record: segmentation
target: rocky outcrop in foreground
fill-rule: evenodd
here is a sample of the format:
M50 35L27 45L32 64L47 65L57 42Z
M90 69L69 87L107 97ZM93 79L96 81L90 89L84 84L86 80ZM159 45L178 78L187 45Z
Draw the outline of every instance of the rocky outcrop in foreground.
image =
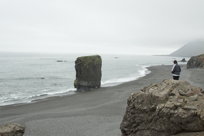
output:
M92 88L99 88L101 85L101 78L102 74L101 73L102 61L100 56L98 55L94 55L96 56L90 56L78 57L76 61L75 61L76 79L74 83L74 87L78 89L76 90L86 90Z
M190 68L204 68L204 54L201 55L192 57L191 57L187 64L187 68L189 69Z
M187 136L193 136L202 135L201 131L204 131L204 96L202 93L202 89L191 85L185 81L165 80L158 84L154 84L144 88L142 90L131 95L128 100L126 112L120 127L121 128L122 136L169 136L179 134L178 136L185 136L181 134L184 133L190 134ZM193 132L195 133L188 133Z
M12 123L12 124L1 125L0 128L0 136L23 136L25 129L24 127L19 124Z

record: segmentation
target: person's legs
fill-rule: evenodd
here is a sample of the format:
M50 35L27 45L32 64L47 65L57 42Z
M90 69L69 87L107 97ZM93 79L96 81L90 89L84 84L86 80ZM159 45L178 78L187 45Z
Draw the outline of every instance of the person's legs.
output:
M179 80L179 76L173 76L174 81L175 80Z

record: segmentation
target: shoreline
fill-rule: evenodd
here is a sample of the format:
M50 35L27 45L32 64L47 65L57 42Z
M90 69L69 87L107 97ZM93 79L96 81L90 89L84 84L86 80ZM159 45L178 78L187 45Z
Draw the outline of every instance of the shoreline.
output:
M127 100L131 93L138 91L149 84L156 83L160 82L165 79L172 79L170 72L172 66L160 65L147 68L152 72L149 74L136 80L124 83L117 86L111 87L107 87L94 90L86 92L78 93L74 95L70 96L54 97L41 101L33 103L21 105L0 107L0 124L4 124L10 122L14 122L19 123L25 125L26 128L24 136L46 136L52 135L59 136L66 135L77 136L81 135L86 136L117 136L121 135L120 128L120 124L122 120L127 104ZM194 85L198 85L204 89L203 81L204 73L204 69L196 69L188 70L182 65L182 71L181 80L185 79L185 80L189 81Z
M63 97L72 96L77 94L84 93L83 91L81 92L77 92L76 90L72 90L74 89L73 87L71 91L68 89L70 91L66 92L53 95L47 95L46 97L42 98L35 99L28 102L22 102L10 104L4 105L0 105L0 109L2 107L14 106L15 108L15 106L24 105L35 103L48 100L49 99L51 99L57 97ZM106 88L115 87L122 84L130 82L135 81L151 73L152 72L148 69L150 68L155 66L143 66L145 67L143 67L144 69L144 73L145 71L144 75L141 75L137 77L133 80L130 80L125 82L117 83L118 84L114 83L112 83L116 85L107 85L106 87L105 83L103 87L103 84L101 88ZM89 91L95 91L98 89L92 89ZM156 66L160 66L158 65L154 65ZM167 64L166 66L168 66Z
M139 78L142 78L150 74L151 74L152 71L150 70L155 67L160 67L164 66L172 68L171 67L171 65L155 65L153 66L147 66L143 67L147 70L145 70L146 72L144 76L141 76L135 79L136 80L131 80L129 81L120 83L116 85L110 86L105 86L98 89L93 89L86 91L82 91L76 92L78 91L72 91L72 93L70 94L65 94L70 92L67 92L62 95L56 95L50 96L40 99L32 100L31 102L25 103L18 103L6 105L2 105L2 107L0 104L0 109L3 108L12 107L21 106L28 105L32 104L31 105L39 102L48 101L50 100L51 102L51 100L65 97L72 97L74 95L80 95L82 93L86 93L94 91L97 91L101 89L110 89L115 87L120 86L124 84L127 84L132 82L136 82L136 81L141 79ZM185 65L180 65L183 66L187 66Z

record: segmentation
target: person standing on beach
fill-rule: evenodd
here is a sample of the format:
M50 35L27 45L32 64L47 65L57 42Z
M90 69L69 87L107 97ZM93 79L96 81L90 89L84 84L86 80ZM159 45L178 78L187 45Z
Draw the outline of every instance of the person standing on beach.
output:
M175 80L179 80L180 76L181 68L178 64L178 63L175 59L173 63L174 63L174 64L172 68L171 72L173 76L174 81Z

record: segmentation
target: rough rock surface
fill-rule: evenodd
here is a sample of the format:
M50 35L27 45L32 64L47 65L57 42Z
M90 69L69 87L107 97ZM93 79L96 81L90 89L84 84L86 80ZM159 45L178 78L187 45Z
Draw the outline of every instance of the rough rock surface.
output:
M204 68L204 54L201 55L192 57L191 57L187 64L187 68Z
M154 84L144 88L142 90L131 95L128 100L128 104L125 115L121 124L120 129L121 127L122 136L168 136L182 133L197 132L204 131L204 96L201 88L195 87L189 84L188 82L184 81L169 80L165 80L158 84ZM194 133L192 133L192 136L196 136L196 133ZM202 133L197 133L199 135ZM183 136L182 134L179 136Z
M92 88L99 88L101 85L101 81L102 71L101 73L102 62L101 57L98 55L94 55L96 56L88 56L78 57L76 61L75 61L76 79L74 83L74 87L78 89L76 90L86 90Z
M190 132L188 133L182 133L175 135L171 135L174 136L204 136L204 132Z
M19 124L12 123L12 124L1 125L0 128L0 136L23 136L25 129L24 127Z

